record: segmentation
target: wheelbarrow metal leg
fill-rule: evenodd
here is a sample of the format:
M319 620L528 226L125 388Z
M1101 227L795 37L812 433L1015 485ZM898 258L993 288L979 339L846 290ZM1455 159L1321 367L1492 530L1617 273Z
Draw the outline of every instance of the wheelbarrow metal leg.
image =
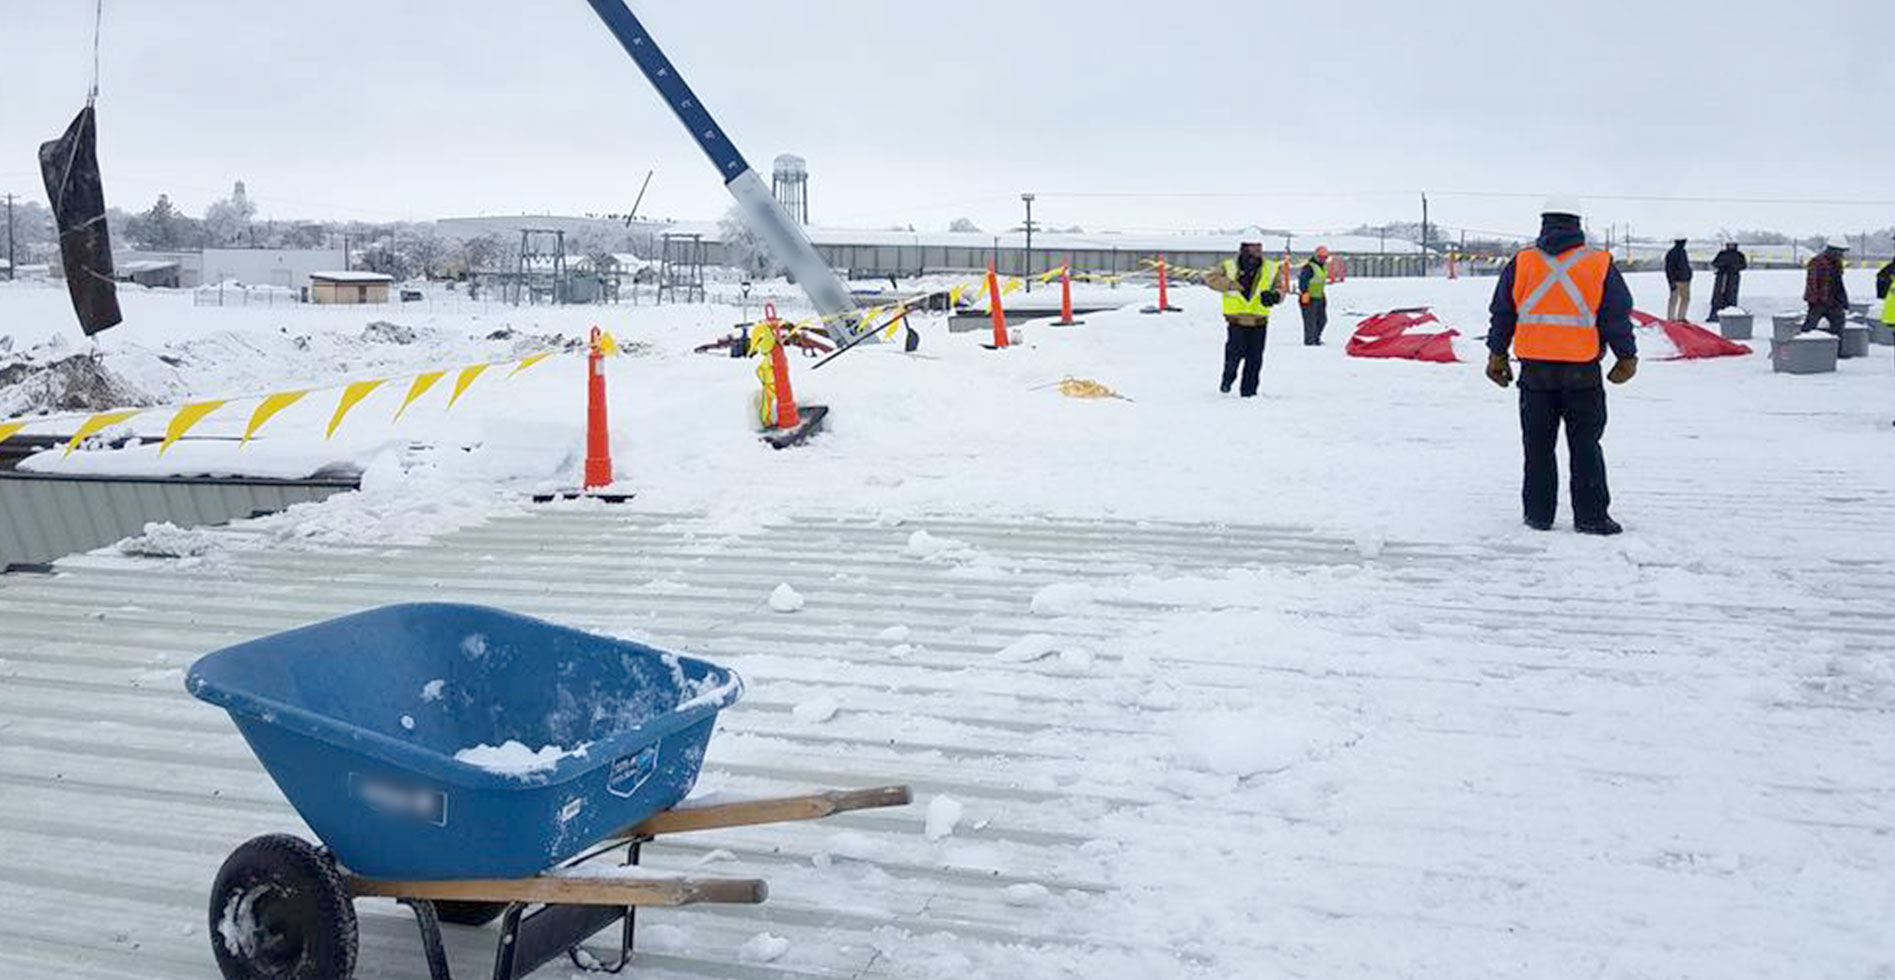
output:
M524 906L514 905L503 918L495 963L494 980L520 980L543 966L567 955L569 951L600 931L619 921L627 913L624 907L554 905L542 907L530 914L522 914Z
M428 900L416 900L400 899L400 904L409 906L414 913L421 934L424 951L432 980L452 980L450 968L445 954L439 918L433 902Z
M637 913L637 907L626 907L621 936L621 943L616 960L610 964L588 965L582 962L579 955L581 947L576 946L568 950L568 955L575 967L591 972L617 975L627 967L634 948ZM646 839L636 839L629 845L625 866L638 866L641 860L642 846Z

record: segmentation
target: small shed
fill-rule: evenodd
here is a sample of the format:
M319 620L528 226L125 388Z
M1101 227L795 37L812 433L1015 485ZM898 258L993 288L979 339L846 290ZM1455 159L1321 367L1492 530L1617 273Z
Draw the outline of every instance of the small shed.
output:
M117 280L155 288L179 288L181 284L180 263L176 261L162 260L134 260L117 265L114 270Z
M311 303L343 305L388 303L390 299L390 290L394 280L392 276L370 272L347 271L343 272L317 272L310 275L309 298Z

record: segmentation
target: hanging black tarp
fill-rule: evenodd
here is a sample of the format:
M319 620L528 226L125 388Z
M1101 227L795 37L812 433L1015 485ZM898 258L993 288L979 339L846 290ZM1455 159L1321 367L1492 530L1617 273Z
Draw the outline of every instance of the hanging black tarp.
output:
M39 154L44 181L59 231L65 277L81 327L88 337L121 322L101 181L96 152L96 124L94 107L89 105L81 111L61 137L40 145Z

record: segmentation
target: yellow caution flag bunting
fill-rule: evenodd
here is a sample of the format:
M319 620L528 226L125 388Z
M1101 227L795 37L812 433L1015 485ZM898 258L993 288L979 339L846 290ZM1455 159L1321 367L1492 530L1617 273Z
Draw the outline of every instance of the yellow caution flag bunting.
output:
M241 442L246 445L260 429L272 418L280 412L301 400L308 392L304 390L275 393L266 397L253 412Z
M347 414L358 404L386 382L384 378L351 383L344 390L325 433L325 440L332 438Z
M168 425L159 452L160 457L174 444L206 417L227 404L224 400L212 401L185 405L176 414Z
M455 383L448 406L450 411L460 398L491 365L484 364L467 367L460 372Z
M393 418L398 421L408 408L416 401L423 396L445 376L446 371L435 371L421 374L414 378L404 399Z
M139 410L121 410L96 414L86 420L75 433L67 445L65 455L70 456L84 440L111 426L121 423L139 414Z
M599 342L601 351L604 356L611 357L621 356L622 350L612 334L608 332L602 332Z
M15 422L11 423L0 423L0 442L1 444L26 427L27 422Z
M509 379L529 369L552 356L554 352L548 351L530 356L520 361L507 376Z

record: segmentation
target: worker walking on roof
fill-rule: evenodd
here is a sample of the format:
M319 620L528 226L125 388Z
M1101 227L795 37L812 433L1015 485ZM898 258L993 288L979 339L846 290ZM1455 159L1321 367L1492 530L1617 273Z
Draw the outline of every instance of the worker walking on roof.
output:
M1617 359L1607 378L1617 385L1632 380L1638 368L1637 349L1630 316L1634 301L1610 253L1587 247L1577 202L1555 199L1543 208L1541 233L1534 245L1519 252L1503 269L1492 300L1487 377L1504 389L1515 382L1509 349L1520 358L1520 413L1525 459L1522 499L1525 525L1537 530L1551 530L1558 507L1557 435L1564 425L1571 466L1571 491L1575 530L1585 534L1612 535L1622 530L1609 514L1610 496L1601 440L1607 421L1607 402L1601 376L1601 360L1608 345Z
M1318 246L1314 254L1303 266L1299 275L1298 286L1304 331L1304 342L1306 346L1320 346L1327 321L1326 300L1326 290L1329 279L1328 265L1329 253L1326 246Z
M1711 265L1715 273L1714 285L1709 318L1711 322L1718 322L1720 313L1724 310L1738 306L1740 285L1742 273L1747 269L1747 258L1735 242L1727 242L1724 247L1712 261Z
M1812 258L1807 266L1805 300L1809 310L1804 326L1805 332L1818 329L1819 324L1828 323L1822 329L1840 336L1846 322L1848 311L1848 298L1843 276L1843 258L1848 249L1847 242L1833 238L1827 242L1825 250Z
M1278 263L1265 258L1261 243L1245 241L1234 259L1226 259L1206 276L1206 283L1223 294L1222 308L1227 328L1224 363L1220 391L1228 393L1241 374L1240 395L1245 398L1254 397L1258 390L1270 312L1283 299L1278 284Z
M1686 321L1688 317L1691 294L1691 283L1694 274L1686 248L1687 240L1681 237L1674 241L1674 245L1665 256L1665 271L1670 290L1667 311L1667 321Z

